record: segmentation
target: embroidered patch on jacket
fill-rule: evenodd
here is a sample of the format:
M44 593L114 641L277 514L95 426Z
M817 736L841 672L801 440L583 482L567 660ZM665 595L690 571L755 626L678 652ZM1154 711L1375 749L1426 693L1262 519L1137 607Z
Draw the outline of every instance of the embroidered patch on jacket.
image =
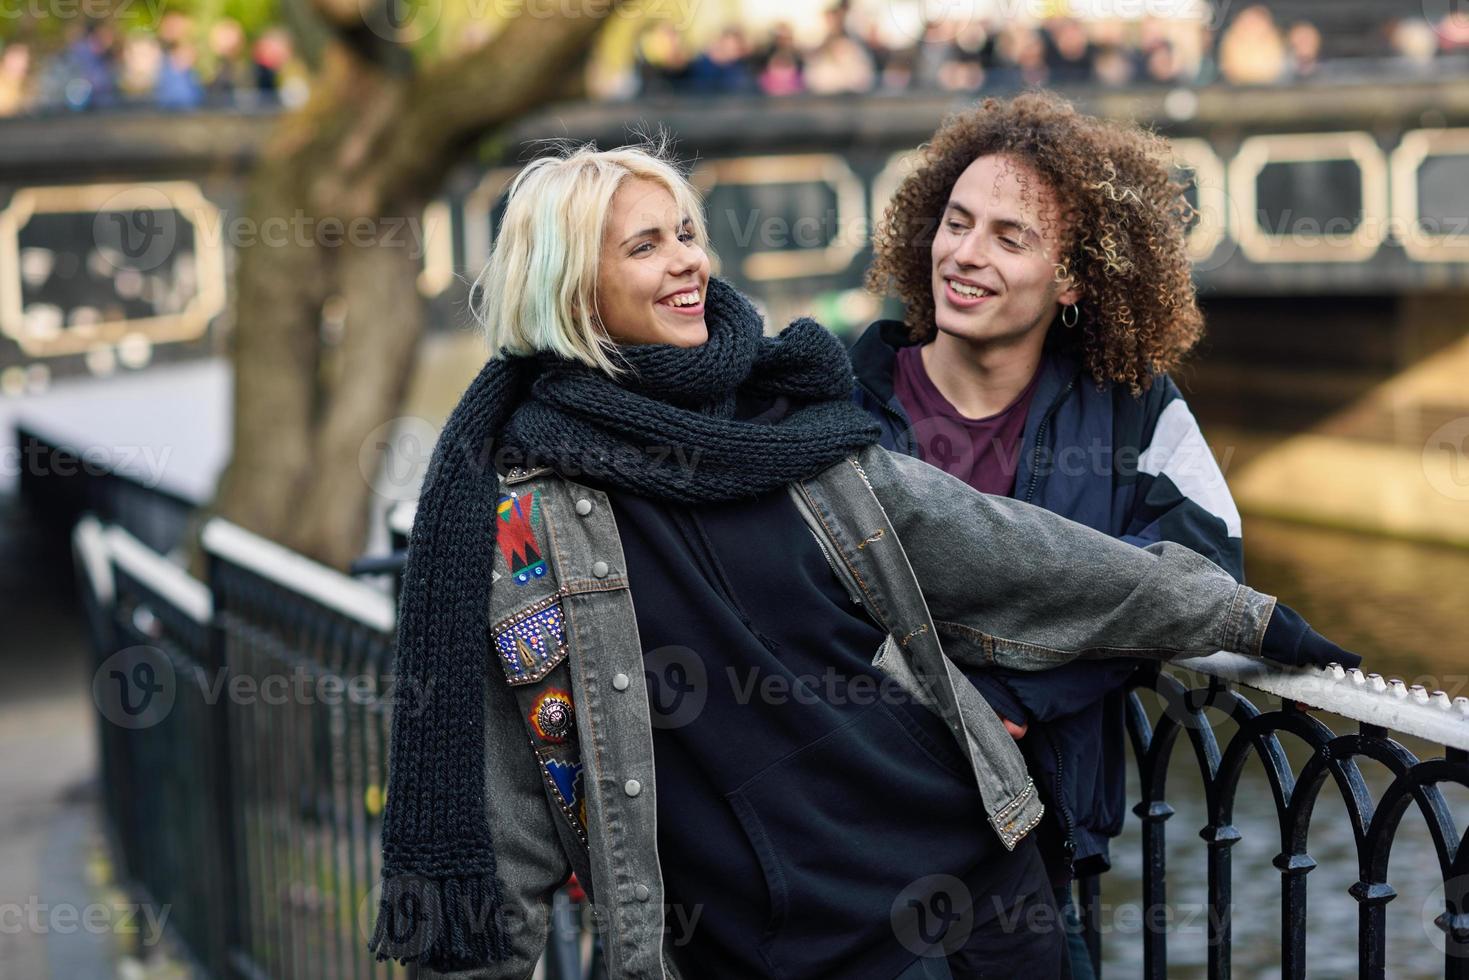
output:
M494 630L494 641L502 662L508 682L513 685L533 682L543 677L563 659L566 651L563 614L558 597L552 596L533 605L516 619Z
M557 688L550 688L537 696L529 714L529 721L537 735L548 742L563 743L574 731L574 714L572 700L568 692Z
M519 585L527 584L534 578L544 577L547 569L535 532L542 522L537 491L533 490L521 495L512 494L503 497L498 501L497 510L500 523L497 529L496 540L514 581Z
M584 766L581 762L564 762L556 758L542 757L542 770L556 794L563 812L584 837L587 825L583 776Z

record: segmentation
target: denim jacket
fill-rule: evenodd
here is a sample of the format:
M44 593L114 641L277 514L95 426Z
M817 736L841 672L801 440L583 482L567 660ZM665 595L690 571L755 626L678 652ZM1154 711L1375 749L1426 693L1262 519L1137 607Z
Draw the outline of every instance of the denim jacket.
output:
M982 494L926 463L874 446L789 487L798 510L826 552L834 573L888 635L873 663L944 719L970 759L989 822L1010 850L1039 822L1043 809L1020 752L999 719L956 665L998 665L1038 671L1084 657L1204 655L1221 649L1256 655L1276 600L1238 584L1210 561L1173 542L1135 548L1027 503ZM573 869L587 890L613 980L678 980L656 844L654 750L642 651L615 518L605 494L544 469L512 471L503 478L489 643L494 661L487 686L487 809L507 909L513 957L482 969L420 976L527 979L545 947L551 895Z

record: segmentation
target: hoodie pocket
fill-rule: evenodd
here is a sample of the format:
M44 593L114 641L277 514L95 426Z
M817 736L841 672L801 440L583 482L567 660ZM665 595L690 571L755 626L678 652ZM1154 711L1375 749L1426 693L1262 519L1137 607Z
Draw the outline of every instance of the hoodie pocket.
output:
M986 846L981 835L990 833L977 789L925 743L926 731L879 701L861 710L854 719L761 771L727 797L762 869L770 899L769 914L758 945L773 978L880 975L881 964L894 963L893 976L914 956L895 939L891 917L894 900L918 879L935 874L961 875L981 857Z

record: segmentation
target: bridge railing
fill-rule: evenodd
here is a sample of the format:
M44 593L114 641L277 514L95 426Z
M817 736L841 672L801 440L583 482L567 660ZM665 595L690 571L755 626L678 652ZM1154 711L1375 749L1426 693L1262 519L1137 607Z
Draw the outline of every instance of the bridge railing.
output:
M1274 802L1281 846L1272 863L1281 876L1280 974L1286 978L1306 976L1307 875L1318 865L1307 849L1313 811L1328 781L1338 789L1351 825L1359 878L1348 891L1358 904L1358 976L1375 980L1388 977L1386 906L1397 894L1388 881L1389 857L1408 808L1414 805L1426 824L1444 881L1444 908L1434 923L1444 934L1444 977L1469 978L1469 852L1441 786L1469 787L1469 700L1355 669L1282 669L1242 655L1221 652L1209 657L1176 660L1167 669L1139 672L1127 699L1126 724L1143 796L1132 809L1142 823L1143 908L1166 908L1166 822L1174 813L1166 793L1168 768L1181 733L1190 741L1204 791L1207 823L1200 832L1207 851L1208 977L1230 977L1232 947L1232 848L1242 837L1233 820L1242 776L1253 755L1263 767ZM1095 875L1079 881L1082 921L1094 962L1100 963L1100 883ZM1143 973L1149 980L1168 977L1168 929L1143 929ZM1411 735L1443 747L1443 755L1420 760L1393 736ZM1385 790L1374 794L1357 761L1380 763L1393 777ZM1281 742L1282 733L1300 739L1311 751L1303 765L1294 769ZM1357 730L1336 732L1304 708L1329 712L1355 724ZM1211 711L1233 720L1234 733L1221 747ZM1156 720L1149 717L1139 694L1152 689L1164 705ZM1278 700L1280 706L1265 711L1239 690L1244 687Z
M85 517L73 534L81 590L98 657L92 692L99 708L104 799L120 866L145 901L168 907L174 936L201 976L320 980L396 977L403 969L373 961L366 949L380 868L379 840L392 700L413 693L394 690L391 671L395 608L392 596L217 519L201 533L210 575L201 583L121 529ZM1138 769L1144 909L1167 908L1167 770L1183 734L1199 767L1206 813L1208 977L1231 976L1233 942L1232 847L1242 838L1234 817L1245 768L1258 756L1273 795L1281 846L1272 863L1281 880L1280 976L1305 977L1307 881L1316 863L1308 848L1312 811L1328 781L1335 785L1349 813L1357 863L1358 957L1361 977L1389 977L1385 936L1390 854L1407 811L1414 807L1427 825L1443 880L1444 976L1469 978L1469 855L1442 786L1469 787L1469 701L1355 671L1283 670L1231 653L1141 670L1127 695L1126 726ZM579 943L562 892L545 977L581 978ZM1083 924L1094 959L1102 959L1101 878L1089 876L1079 883ZM1141 936L1143 973L1148 979L1169 977L1169 928L1149 928ZM1372 760L1392 774L1386 789L1374 794L1357 761ZM1423 739L1444 749L1442 757L1417 758L1394 735ZM1303 740L1312 754L1294 769L1280 736ZM1340 716L1356 730L1335 732L1301 705ZM400 544L410 519L397 513L392 524Z
M403 968L374 961L365 946L367 916L375 914L379 832L386 780L394 607L391 597L220 520L206 524L201 536L209 567L207 585L148 549L125 531L85 517L74 532L84 600L98 645L94 694L99 708L104 799L122 869L149 901L169 908L175 939L202 976L318 980L401 977Z

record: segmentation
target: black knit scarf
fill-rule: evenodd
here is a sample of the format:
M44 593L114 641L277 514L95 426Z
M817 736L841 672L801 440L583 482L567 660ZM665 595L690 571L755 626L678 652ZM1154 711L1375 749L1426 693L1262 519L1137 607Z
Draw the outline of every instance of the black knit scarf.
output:
M422 963L440 972L479 967L509 956L507 924L485 802L484 715L488 617L496 527L497 471L509 465L548 465L568 478L592 480L656 499L684 503L744 499L810 476L878 438L878 427L850 400L853 372L840 342L813 320L799 319L775 338L764 337L759 312L731 286L711 278L705 299L709 341L691 349L658 344L619 348L628 371L616 380L585 365L545 355L490 360L471 384L440 433L417 504L399 603L396 675L398 691L423 692L423 699L398 697L393 710L387 802L382 835L383 889L375 932L368 945L379 958ZM773 425L734 417L739 396L785 400L786 412Z

